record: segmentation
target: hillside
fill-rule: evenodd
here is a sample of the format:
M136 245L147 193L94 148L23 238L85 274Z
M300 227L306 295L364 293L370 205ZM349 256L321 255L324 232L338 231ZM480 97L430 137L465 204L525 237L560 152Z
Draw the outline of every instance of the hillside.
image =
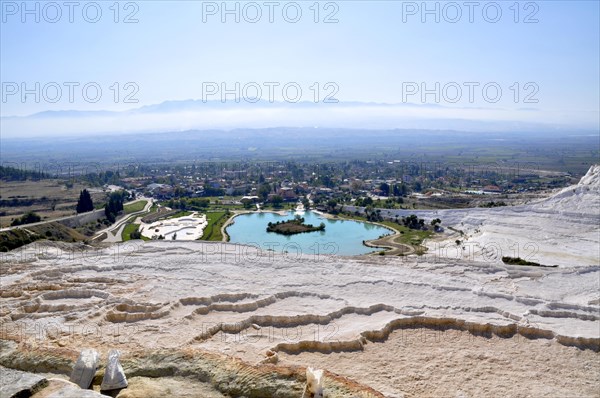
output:
M85 241L89 238L75 230L64 225L59 222L52 222L31 226L26 225L10 230L0 232L0 252L4 252L16 249L35 241L46 240L68 242Z

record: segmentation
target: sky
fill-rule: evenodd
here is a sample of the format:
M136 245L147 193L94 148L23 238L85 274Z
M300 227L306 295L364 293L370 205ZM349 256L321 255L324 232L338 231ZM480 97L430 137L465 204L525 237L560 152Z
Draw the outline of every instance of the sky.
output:
M445 118L454 111L484 120L507 120L545 123L598 130L600 101L599 86L600 11L598 1L475 1L471 2L339 1L208 2L198 1L87 1L28 2L0 0L0 39L1 117L21 116L49 110L105 110L120 111L170 100L202 99L224 101L232 107L240 96L288 102L336 100L340 103L355 102L399 104L439 105L443 114L423 116Z

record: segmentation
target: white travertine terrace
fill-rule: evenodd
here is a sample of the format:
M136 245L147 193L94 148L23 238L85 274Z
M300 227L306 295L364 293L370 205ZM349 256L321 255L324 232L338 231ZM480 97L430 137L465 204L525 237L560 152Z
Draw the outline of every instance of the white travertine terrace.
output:
M191 215L161 220L149 224L142 222L139 229L143 236L151 239L162 235L166 239L172 239L175 235L177 240L184 240L191 241L196 240L202 237L204 229L208 224L206 219L206 215L201 215L194 211Z
M116 260L110 248L96 254L94 261L64 261L57 265L51 256L27 264L7 265L8 275L3 281L3 323L51 322L74 325L90 323L108 326L120 323L135 324L138 332L130 338L142 345L176 347L188 344L220 345L209 338L220 331L236 333L253 325L278 328L335 324L335 339L326 343L358 341L361 333L381 331L396 321L436 318L507 327L512 325L522 332L527 325L546 331L559 340L598 339L600 267L548 268L514 266L446 260L430 263L414 258L370 258L325 257L292 263L285 255L258 252L253 248L240 249L224 243L180 242L135 242L129 245L135 250ZM294 350L294 344L276 336L272 339L287 350ZM277 344L267 345L260 349L276 348ZM68 258L64 251L59 257Z
M478 208L430 211L382 210L382 215L404 215L413 213L428 220L440 217L447 233L452 231L446 227L452 227L463 232L462 236L458 234L446 234L446 238L438 239L426 242L429 249L427 257L461 259L469 261L481 261L489 263L500 263L503 256L519 257L546 265L556 265L566 267L600 265L600 165L593 165L578 184L563 189L545 199L523 205L493 208ZM460 248L455 244L455 240L461 240Z

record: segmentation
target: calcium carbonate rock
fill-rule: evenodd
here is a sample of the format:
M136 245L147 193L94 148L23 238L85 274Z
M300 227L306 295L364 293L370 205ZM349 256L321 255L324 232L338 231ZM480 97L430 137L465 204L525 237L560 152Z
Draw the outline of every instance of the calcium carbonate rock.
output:
M70 378L70 381L76 384L83 389L87 389L91 384L97 369L99 361L99 355L97 351L93 349L83 349L75 365Z
M90 390L85 390L81 389L76 386L66 386L58 390L51 393L44 398L105 398L106 396L94 391Z
M46 378L35 374L7 368L3 367L0 367L0 397L4 398L8 398L25 396L29 396L47 385L48 383Z
M307 382L306 389L307 394L309 398L323 398L323 369L316 370L309 366L306 371Z
M120 389L127 387L128 385L126 377L122 367L119 361L120 352L117 350L111 350L108 355L108 362L104 376L101 385L101 390L106 391Z

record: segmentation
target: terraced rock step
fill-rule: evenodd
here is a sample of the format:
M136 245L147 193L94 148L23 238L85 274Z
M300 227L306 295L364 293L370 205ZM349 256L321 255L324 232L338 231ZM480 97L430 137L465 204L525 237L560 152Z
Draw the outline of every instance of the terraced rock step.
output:
M136 378L165 378L168 383L175 378L190 380L189 386L181 385L182 391L170 393L179 396L187 396L198 388L198 382L202 382L201 389L211 393L206 396L219 393L228 396L254 398L270 397L295 398L300 397L306 386L306 369L301 367L276 367L269 365L249 365L240 360L221 355L195 350L179 350L173 351L160 350L131 353L122 359L122 363L126 376L133 381L127 389L121 390L118 396L136 396ZM34 368L42 363L69 361L73 353L63 352L33 354L22 351L15 343L3 342L2 347L4 352L0 359L3 364L10 361L24 367ZM327 396L343 398L384 398L383 395L370 388L326 371L324 376ZM37 397L76 397L75 392L80 391L78 398L97 397L103 396L88 390L82 390L68 382L62 380L53 384L56 390L59 383L62 396L54 392L50 395L41 395ZM97 374L95 380L101 380L105 369L101 369ZM155 393L151 392L147 397L159 397Z

